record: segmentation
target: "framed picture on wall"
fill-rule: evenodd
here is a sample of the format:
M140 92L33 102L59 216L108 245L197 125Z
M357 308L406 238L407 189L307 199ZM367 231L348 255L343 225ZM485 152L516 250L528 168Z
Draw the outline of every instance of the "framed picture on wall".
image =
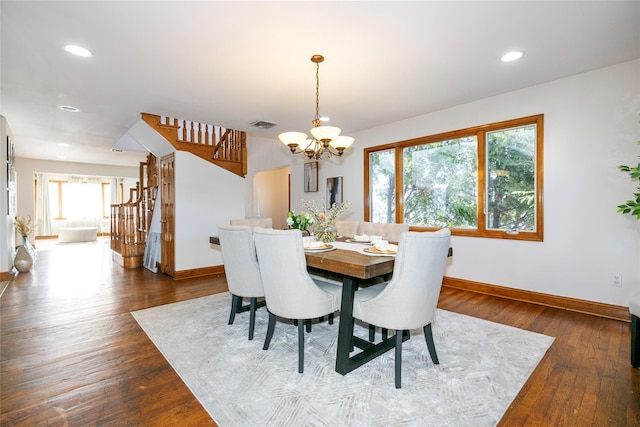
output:
M318 162L310 162L304 164L304 192L318 192Z
M335 204L339 204L343 202L343 177L335 177L331 178L327 178L327 192L326 196L327 206L329 208Z

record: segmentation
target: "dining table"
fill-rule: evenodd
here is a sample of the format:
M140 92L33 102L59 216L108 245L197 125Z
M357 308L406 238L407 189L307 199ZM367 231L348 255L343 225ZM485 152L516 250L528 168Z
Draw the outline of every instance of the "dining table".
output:
M372 279L383 278L393 272L395 260L395 255L374 253L370 249L373 246L340 237L337 241L329 243L330 250L317 250L309 249L305 250L306 266L342 277L342 296L339 323L335 370L343 376L395 347L395 336L383 337L382 342L376 343L354 336L354 329L353 306L355 293L359 286L363 284L371 283ZM217 236L209 238L211 244L220 244ZM452 248L449 248L448 256L452 256ZM409 339L409 335L405 334L403 340ZM361 351L352 351L355 346Z
M361 283L369 281L378 277L383 277L393 272L395 257L391 255L365 254L364 249L372 247L357 243L350 243L342 241L338 241L330 244L333 248L327 251L320 251L306 250L305 255L308 267L342 276L342 295L335 369L339 373L344 375L395 347L395 337L389 337L376 344L358 337L354 336L353 302L355 293ZM351 355L352 347L358 347L361 351Z

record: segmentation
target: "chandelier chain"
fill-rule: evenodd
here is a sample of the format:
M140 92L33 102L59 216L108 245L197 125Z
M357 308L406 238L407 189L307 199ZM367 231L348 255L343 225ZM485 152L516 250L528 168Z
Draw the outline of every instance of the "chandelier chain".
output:
M319 105L319 70L320 66L318 61L316 64L316 113L314 118L313 125L316 127L320 126Z

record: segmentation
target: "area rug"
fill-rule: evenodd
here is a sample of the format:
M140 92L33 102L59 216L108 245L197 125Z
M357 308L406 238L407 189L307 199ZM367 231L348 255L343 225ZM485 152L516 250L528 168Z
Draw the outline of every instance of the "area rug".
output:
M248 341L248 313L237 314L233 325L227 325L231 298L229 292L133 312L133 316L215 421L222 427L241 426L494 426L499 420L553 342L551 337L439 309L432 327L440 364L435 366L429 357L422 330L411 331L411 339L403 344L402 365L402 389L394 388L394 355L393 350L344 376L334 371L339 317L332 326L326 322L313 325L311 333L305 333L305 361L303 374L297 373L297 328L292 323L278 322L269 350L262 350L268 317L265 308L257 310L255 340ZM368 338L366 325L356 324L356 335Z

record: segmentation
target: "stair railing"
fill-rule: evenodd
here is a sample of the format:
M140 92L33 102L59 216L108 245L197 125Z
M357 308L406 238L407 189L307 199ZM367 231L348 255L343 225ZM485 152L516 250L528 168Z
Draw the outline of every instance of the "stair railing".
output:
M146 113L142 113L142 119L164 137L176 150L187 151L240 176L245 177L247 173L247 160L246 137L245 132L208 124L156 115Z

